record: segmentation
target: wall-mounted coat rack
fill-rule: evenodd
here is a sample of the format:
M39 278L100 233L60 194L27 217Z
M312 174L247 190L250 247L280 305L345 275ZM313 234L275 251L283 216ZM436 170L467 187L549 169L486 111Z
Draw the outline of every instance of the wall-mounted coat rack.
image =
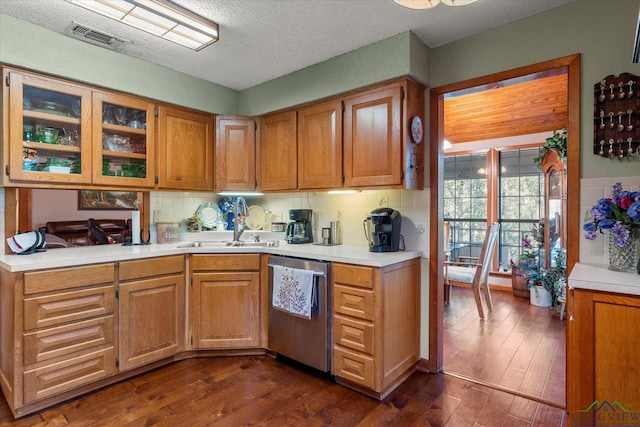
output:
M594 154L611 159L640 158L640 98L639 94L640 77L627 73L623 73L616 77L610 75L594 85Z

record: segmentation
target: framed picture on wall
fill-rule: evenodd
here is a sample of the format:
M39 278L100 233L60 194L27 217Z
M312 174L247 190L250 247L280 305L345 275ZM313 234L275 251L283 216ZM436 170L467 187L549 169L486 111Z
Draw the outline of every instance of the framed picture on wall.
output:
M138 192L114 191L106 191L78 190L78 210L134 210L136 206L136 201L142 203L142 193Z

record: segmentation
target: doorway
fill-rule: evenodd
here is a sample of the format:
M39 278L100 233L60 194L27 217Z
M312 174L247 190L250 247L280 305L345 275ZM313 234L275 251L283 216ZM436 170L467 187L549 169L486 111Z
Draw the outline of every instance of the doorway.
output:
M566 67L567 73L567 159L567 192L572 203L568 202L567 223L571 225L567 231L567 274L579 258L578 247L580 217L579 208L579 156L580 58L579 54L561 58L431 89L430 104L430 133L431 141L438 142L431 145L430 158L430 168L431 208L430 221L432 231L430 245L430 267L429 278L430 282L429 339L429 356L428 367L431 372L439 372L443 371L444 293L443 279L444 243L443 220L443 179L444 157L443 151L444 133L444 99L446 94L480 86L494 84L519 77Z

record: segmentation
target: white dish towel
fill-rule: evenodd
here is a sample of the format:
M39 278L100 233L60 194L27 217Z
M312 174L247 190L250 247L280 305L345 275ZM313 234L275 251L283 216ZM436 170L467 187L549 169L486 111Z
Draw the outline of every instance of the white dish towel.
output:
M311 319L311 313L313 293L313 287L314 271L298 269L276 265L273 268L273 292L272 303L273 307L303 318Z

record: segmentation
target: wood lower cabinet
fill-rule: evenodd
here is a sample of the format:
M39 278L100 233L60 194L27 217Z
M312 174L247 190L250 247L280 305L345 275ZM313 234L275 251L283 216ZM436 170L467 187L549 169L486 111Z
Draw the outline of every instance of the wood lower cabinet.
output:
M381 268L333 263L333 319L332 372L340 383L357 389L379 399L384 398L412 373L419 358L420 302L420 269L419 258Z
M193 345L194 349L225 349L256 348L260 346L261 313L260 306L260 254L235 254L233 255L192 255L191 260L192 286L192 313Z
M214 116L210 114L163 105L159 105L158 110L158 176L157 187L164 189L214 190Z
M247 117L217 116L216 121L216 129L217 133L216 144L216 189L220 191L225 190L255 190L257 186L256 169L256 136L257 124L255 119Z
M185 260L183 255L176 256L121 262L119 269L119 313L120 329L119 366L121 371L144 365L154 361L172 356L185 350Z
M627 295L578 289L570 289L567 358L567 409L571 425L596 425L606 419L611 421L610 425L629 425L632 417L640 417L640 357L638 351L640 347L640 333L637 328L640 323L640 296ZM621 417L628 417L624 421Z
M117 371L115 328L116 313L115 294L115 265L110 263L96 265L18 273L10 273L2 270L0 284L0 320L2 324L2 333L0 337L0 379L3 392L14 415L21 416L27 406L38 408L37 402L81 387L92 382L114 375Z

